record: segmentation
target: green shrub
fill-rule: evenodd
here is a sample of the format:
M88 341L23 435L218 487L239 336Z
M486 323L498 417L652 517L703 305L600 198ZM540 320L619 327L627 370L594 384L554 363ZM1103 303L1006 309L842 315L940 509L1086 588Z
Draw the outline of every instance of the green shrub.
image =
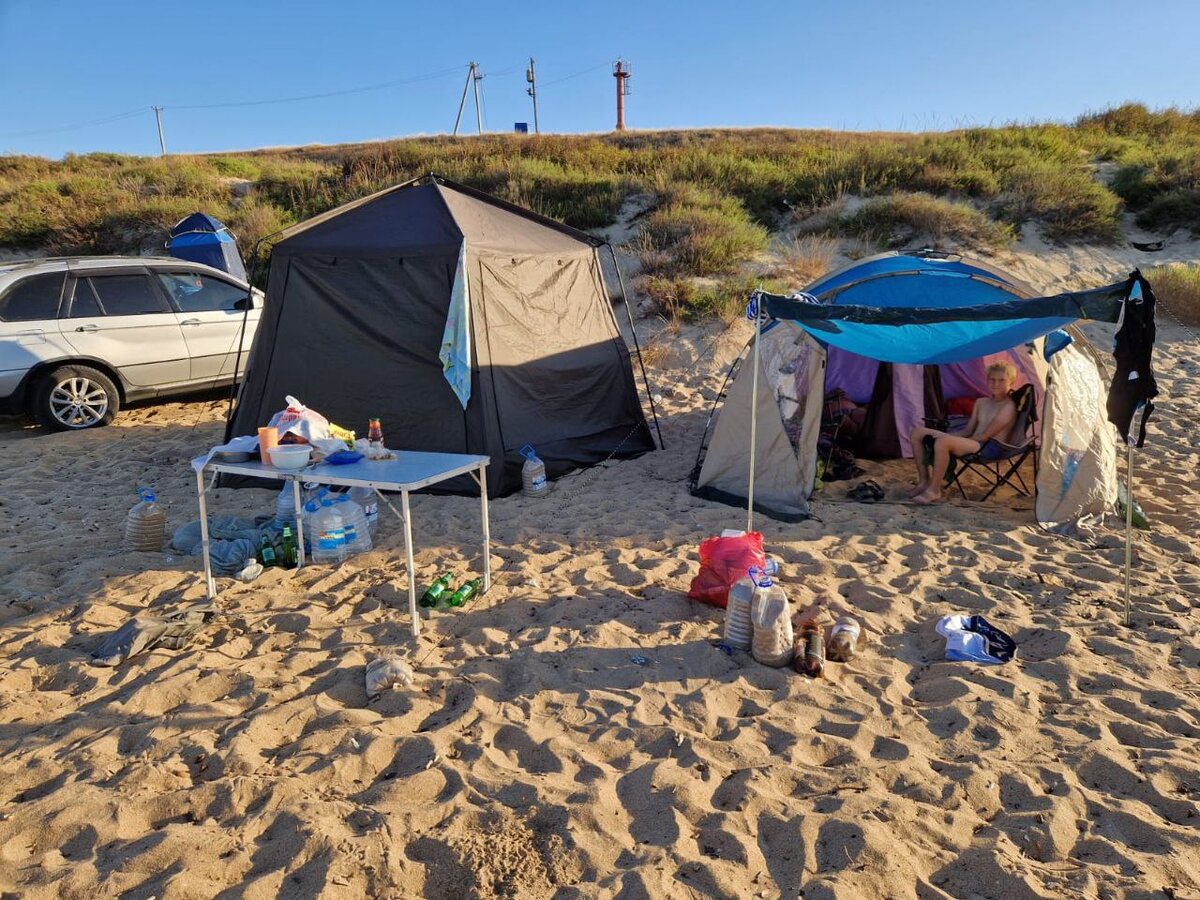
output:
M765 229L751 221L744 207L735 199L723 196L710 189L681 184L667 189L660 199L660 205L647 217L639 237L643 267L650 274L693 275L716 275L728 273L754 254L767 248L768 235Z
M1200 235L1200 189L1178 189L1160 194L1146 204L1136 218L1137 224L1145 229L1167 232L1180 228L1190 229L1193 234Z
M1044 163L1008 173L1004 180L1004 190L993 206L998 217L1017 226L1030 221L1039 221L1047 238L1058 241L1081 240L1112 242L1120 238L1120 200L1109 189L1093 180L1088 173L1081 171L1064 171Z
M744 314L750 294L758 288L777 293L783 293L788 289L773 279L736 278L726 279L713 284L702 284L693 279L652 276L642 279L641 289L665 317L673 321L695 322L716 318L730 323Z
M1166 309L1168 315L1190 325L1200 325L1200 264L1173 264L1152 268L1146 274L1162 307Z
M973 207L963 203L944 200L927 194L901 192L868 201L854 212L842 216L833 223L832 229L837 233L859 238L886 247L900 247L915 240L928 238L934 241L952 240L964 245L991 249L1004 245L1012 239L1011 229L993 221Z

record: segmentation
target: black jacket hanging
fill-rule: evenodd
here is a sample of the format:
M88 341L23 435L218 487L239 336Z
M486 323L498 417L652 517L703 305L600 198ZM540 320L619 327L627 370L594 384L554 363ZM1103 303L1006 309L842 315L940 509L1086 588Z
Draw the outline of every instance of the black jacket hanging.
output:
M1159 393L1151 365L1151 358L1156 334L1155 323L1155 296L1150 284L1136 269L1130 277L1119 328L1115 337L1114 355L1116 368L1107 400L1108 419L1116 426L1123 440L1128 442L1133 419L1138 408L1142 409L1136 446L1140 448L1144 445L1147 421L1154 409L1151 399Z

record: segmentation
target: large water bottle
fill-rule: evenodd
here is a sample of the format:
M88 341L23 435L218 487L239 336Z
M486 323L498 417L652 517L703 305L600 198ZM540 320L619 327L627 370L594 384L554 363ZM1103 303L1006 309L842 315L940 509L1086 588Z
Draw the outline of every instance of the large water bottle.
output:
M312 560L316 563L338 564L344 561L346 554L344 528L342 520L328 499L323 499L320 505L311 500L306 506L306 526L312 529L311 544Z
M748 570L747 575L735 583L730 589L728 596L724 626L724 642L735 649L750 650L753 632L751 618L751 608L756 588L756 579L761 573L761 569L753 567Z
M534 497L544 497L549 493L550 485L547 479L545 465L537 456L532 445L525 445L519 451L525 459L522 469L522 491L525 496Z
M378 515L378 499L374 490L366 487L356 486L349 491L348 496L362 508L371 534L373 535L377 527Z
M155 492L149 488L140 488L137 492L140 501L131 508L127 516L124 534L124 542L127 549L141 551L161 551L165 540L165 511L157 504Z
M334 504L334 508L342 518L345 535L347 555L368 551L372 548L370 531L365 514L361 506L355 502L346 494L341 494Z
M281 530L286 525L295 528L297 511L295 501L295 494L291 482L285 482L277 500L274 527Z
M774 667L788 666L793 657L793 645L794 637L788 600L782 588L768 576L764 575L758 578L751 610L751 616L753 627L752 654L759 663Z

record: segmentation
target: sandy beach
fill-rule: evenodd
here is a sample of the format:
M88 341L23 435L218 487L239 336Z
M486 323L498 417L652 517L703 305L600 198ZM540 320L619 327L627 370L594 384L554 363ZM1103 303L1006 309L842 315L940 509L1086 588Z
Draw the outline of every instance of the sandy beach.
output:
M217 396L126 409L111 428L53 435L5 419L0 431L0 893L9 898L371 897L992 898L1200 898L1200 619L1197 615L1200 440L1200 339L1162 314L1156 361L1162 395L1145 450L1138 453L1136 495L1154 527L1135 534L1133 630L1122 626L1123 535L1114 522L1093 547L1039 531L1029 502L1006 494L982 505L952 501L931 509L845 501L846 482L827 484L803 524L757 520L795 608L817 600L864 623L865 640L856 658L815 681L715 649L723 612L687 600L701 539L744 523L744 512L690 497L686 484L710 405L749 328L743 323L663 330L651 342L666 450L561 479L549 499L501 498L491 504L493 591L459 611L433 612L419 640L409 635L400 524L383 509L376 548L337 568L271 569L250 585L222 578L218 618L182 650L150 650L111 670L90 664L89 651L130 616L202 601L204 583L198 558L121 550L121 530L136 487L151 483L167 505L169 531L197 517L191 458L221 439L226 404ZM412 506L419 582L446 570L480 572L477 498L418 495ZM1047 293L1121 279L1137 261L1134 251L1061 250L1029 238L995 261ZM935 622L947 612L982 613L1018 640L1017 660L997 668L945 661ZM367 700L363 666L384 651L399 651L416 669L415 685ZM216 490L212 510L239 516L274 510L272 492ZM866 464L894 499L912 482L911 463ZM1200 258L1193 243L1172 245L1163 256ZM1110 349L1103 329L1089 328L1101 350Z

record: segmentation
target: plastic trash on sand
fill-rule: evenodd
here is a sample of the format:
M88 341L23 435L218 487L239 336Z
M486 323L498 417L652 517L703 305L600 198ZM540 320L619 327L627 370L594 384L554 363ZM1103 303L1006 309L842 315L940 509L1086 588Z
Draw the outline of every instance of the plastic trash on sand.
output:
M952 614L943 617L936 626L937 632L946 638L946 659L953 661L969 661L987 664L996 664L1011 661L1018 645L1011 637L988 622L980 615Z
M376 658L367 664L365 676L367 694L371 697L377 696L386 690L400 686L407 687L412 686L414 679L414 674L410 666L398 656L393 655Z

